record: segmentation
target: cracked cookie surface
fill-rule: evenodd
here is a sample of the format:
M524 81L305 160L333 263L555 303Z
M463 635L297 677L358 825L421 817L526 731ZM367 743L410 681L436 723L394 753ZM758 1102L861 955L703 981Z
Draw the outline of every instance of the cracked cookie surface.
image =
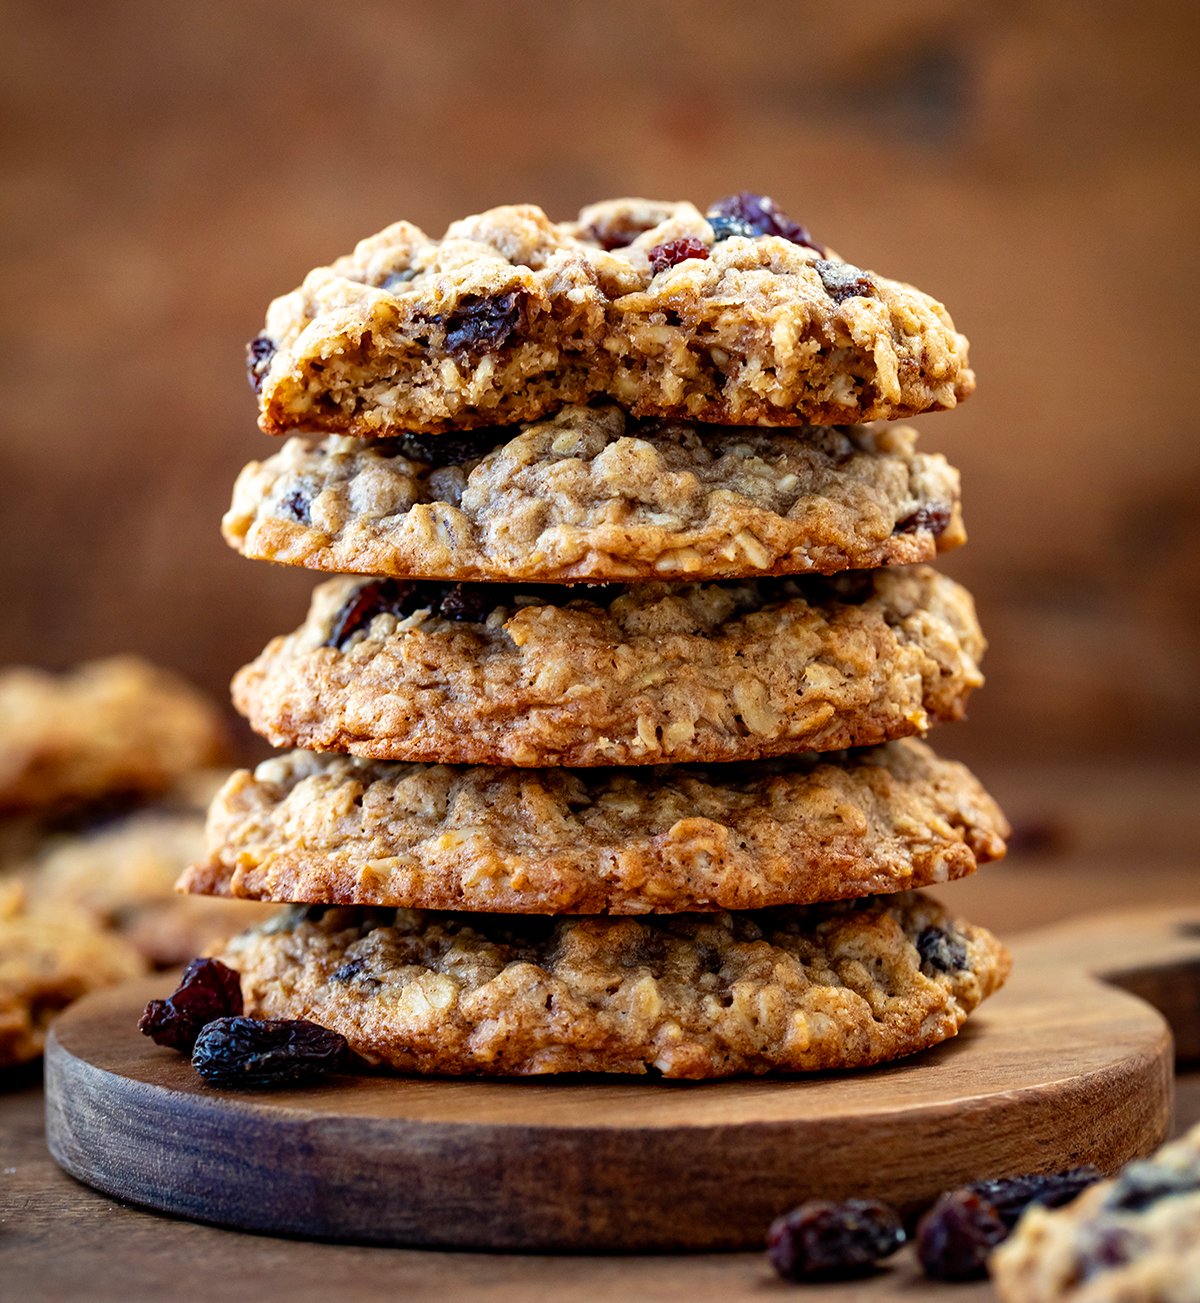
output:
M1006 1303L1193 1303L1200 1298L1200 1125L1149 1158L1131 1163L1113 1179L1093 1186L1062 1209L1032 1208L1023 1215L1013 1235L993 1253L990 1268L999 1297Z
M360 440L335 436L317 444L294 438L266 461L250 463L240 474L223 526L224 538L245 556L338 573L460 580L609 581L635 579L710 579L869 568L926 561L964 542L958 474L940 455L917 453L915 431L902 427L811 428L802 431L720 427L628 417L618 409L573 406L527 427L423 438Z
M961 718L969 692L983 681L978 666L984 647L970 596L962 587L926 566L821 577L678 585L656 583L600 588L421 584L398 581L332 580L316 589L307 621L297 632L275 640L233 679L234 704L272 744L344 752L379 759L540 767L739 760L869 745L921 732L934 722Z
M367 1059L408 1073L512 1075L570 1072L643 1073L698 1079L748 1074L862 1067L916 1052L955 1035L972 1009L1003 983L1010 959L987 931L949 916L940 905L917 892L846 903L752 912L640 917L543 917L295 907L268 926L233 939L217 956L240 972L248 1012L259 1017L307 1018L338 1031Z
M354 252L308 274L300 288L272 302L263 332L250 346L250 375L259 395L260 427L273 434L306 429L368 437L530 421L569 404L605 395L638 416L662 416L738 425L841 424L952 408L975 388L966 346L942 304L917 289L850 265L812 243L805 232L760 203L745 221L682 203L622 198L593 205L572 222L554 223L532 204L501 207L456 222L437 240L405 221L359 243Z
M964 765L939 759L926 745L908 739L865 751L765 761L746 766L676 767L642 770L528 770L387 763L293 751L232 775L209 812L208 856L184 875L184 889L260 900L531 913L637 913L760 908L892 892L954 879L1003 854L1007 825L996 805Z
M219 710L208 699L177 676L134 657L122 656L86 663L63 675L20 666L0 670L0 812L37 812L119 798L154 796L166 790L174 781L196 769L223 761L228 742Z

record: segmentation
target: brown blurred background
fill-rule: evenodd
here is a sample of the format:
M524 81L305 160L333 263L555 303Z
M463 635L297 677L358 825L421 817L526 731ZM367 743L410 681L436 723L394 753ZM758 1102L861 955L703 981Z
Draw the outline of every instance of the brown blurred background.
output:
M300 618L313 577L237 559L216 532L237 469L273 447L256 429L241 356L271 297L401 215L436 233L452 218L504 201L534 200L558 218L599 197L629 193L706 202L739 188L763 189L852 261L916 283L944 300L970 339L981 387L965 408L920 421L926 447L943 450L963 469L971 544L946 564L975 591L993 647L969 728L942 734L939 745L967 757L1196 757L1200 629L1200 439L1194 426L1200 221L1199 10L1189 3L1006 3L638 3L634 0L468 4L211 0L201 5L11 1L0 4L4 30L3 440L2 660L55 664L133 647L221 692L232 670Z

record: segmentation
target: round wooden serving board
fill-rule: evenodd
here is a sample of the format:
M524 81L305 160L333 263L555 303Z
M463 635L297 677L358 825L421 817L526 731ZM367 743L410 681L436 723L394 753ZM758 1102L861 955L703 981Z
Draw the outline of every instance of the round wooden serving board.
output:
M647 1079L550 1078L503 1081L346 1076L311 1087L271 1093L226 1092L203 1085L184 1057L149 1043L134 1027L142 1006L169 985L162 975L87 997L59 1019L46 1053L47 1135L54 1158L73 1176L121 1199L203 1221L254 1231L391 1244L505 1249L628 1250L756 1247L772 1217L808 1197L877 1196L909 1211L965 1180L1090 1163L1109 1170L1159 1144L1169 1124L1172 1038L1164 1016L1118 983L1156 1002L1179 1031L1200 1026L1200 916L1157 913L1080 921L1020 938L1010 985L972 1018L958 1038L926 1053L871 1071L687 1085Z

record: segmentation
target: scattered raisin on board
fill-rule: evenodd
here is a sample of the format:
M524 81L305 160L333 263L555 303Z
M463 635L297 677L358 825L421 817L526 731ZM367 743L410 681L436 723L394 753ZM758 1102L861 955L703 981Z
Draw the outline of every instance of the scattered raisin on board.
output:
M918 1223L916 1234L917 1255L926 1274L934 1279L960 1281L981 1278L986 1274L986 1263L991 1250L1007 1237L1008 1230L993 1206L986 1199L967 1188L943 1194Z
M349 1057L348 1043L340 1034L306 1020L258 1020L242 1017L224 1017L207 1024L196 1040L192 1056L192 1065L209 1084L236 1087L267 1087L289 1085L313 1079L346 1065Z
M239 974L218 960L198 957L188 965L175 992L165 1000L153 1000L148 1003L138 1023L139 1030L160 1045L190 1053L201 1030L213 1020L242 1013L243 1005Z
M944 1194L919 1221L916 1234L917 1254L927 1275L936 1279L963 1280L983 1278L991 1249L1008 1237L1024 1210L1033 1205L1057 1207L1069 1202L1101 1177L1095 1167L1083 1166L1060 1173L1025 1175L979 1182Z
M897 1251L904 1242L905 1233L898 1213L887 1205L871 1200L851 1199L841 1203L818 1200L808 1201L773 1222L768 1233L767 1256L781 1277L794 1281L859 1275L869 1271L880 1261Z

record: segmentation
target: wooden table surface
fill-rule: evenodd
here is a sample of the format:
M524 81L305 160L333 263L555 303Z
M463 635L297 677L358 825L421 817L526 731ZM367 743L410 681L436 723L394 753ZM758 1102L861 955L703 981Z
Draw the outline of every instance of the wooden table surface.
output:
M116 1203L77 1184L58 1170L44 1147L40 1075L33 1071L0 1094L0 1298L18 1300L260 1299L296 1302L329 1298L478 1299L496 1303L542 1297L558 1300L648 1299L729 1300L767 1298L787 1292L759 1254L620 1257L531 1256L432 1252L290 1241L237 1233L175 1220ZM1004 935L1087 911L1196 900L1195 856L1187 833L1200 771L1176 768L1153 772L1106 767L1030 768L988 775L1017 824L1017 849L1007 862L941 891L947 902ZM864 1282L804 1289L803 1297L818 1303L895 1298L983 1303L994 1296L986 1283L953 1287L924 1282L909 1255L902 1255L892 1269ZM1178 1079L1176 1130L1200 1120L1200 1072L1185 1072Z

